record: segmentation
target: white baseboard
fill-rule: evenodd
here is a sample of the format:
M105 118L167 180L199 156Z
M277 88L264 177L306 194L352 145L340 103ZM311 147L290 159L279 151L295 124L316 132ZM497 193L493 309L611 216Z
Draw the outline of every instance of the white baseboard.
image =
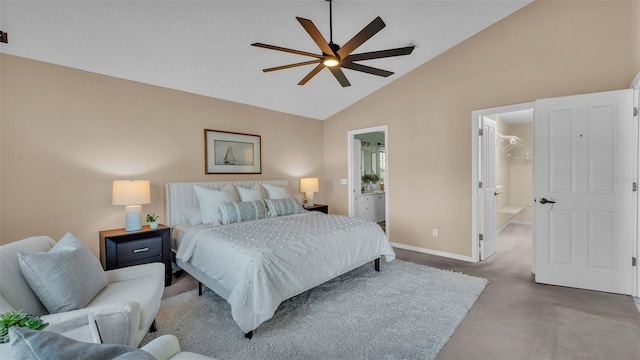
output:
M473 258L469 256L465 256L457 254L428 249L414 246L390 242L391 245L398 248L427 254L439 256L469 262L474 262Z

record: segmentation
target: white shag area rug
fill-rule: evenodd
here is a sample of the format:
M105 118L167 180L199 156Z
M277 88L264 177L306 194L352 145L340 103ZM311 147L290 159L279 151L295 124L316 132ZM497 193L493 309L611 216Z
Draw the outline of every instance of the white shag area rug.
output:
M259 326L251 340L246 339L231 317L230 307L226 301L208 289L199 297L196 289L164 300L157 316L159 331L147 334L141 345L161 335L172 334L179 338L182 351L189 351L223 359L434 359L470 309L489 281L484 279L397 260L387 263L381 262L381 272L376 272L368 265L359 268L282 303L273 318Z

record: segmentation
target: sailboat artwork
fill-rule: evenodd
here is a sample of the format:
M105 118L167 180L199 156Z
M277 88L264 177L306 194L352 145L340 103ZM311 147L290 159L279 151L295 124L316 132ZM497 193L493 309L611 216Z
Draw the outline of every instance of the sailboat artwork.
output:
M206 130L205 137L205 168L207 174L224 173L261 173L261 137L257 135L253 135L223 132L210 130Z
M227 149L225 156L223 160L224 164L230 165L234 165L236 162L236 160L233 154L233 148L232 146L228 146Z
M254 152L254 148L252 143L225 141L217 140L214 142L215 154L216 152L215 161L215 165L228 165L249 166L253 166Z

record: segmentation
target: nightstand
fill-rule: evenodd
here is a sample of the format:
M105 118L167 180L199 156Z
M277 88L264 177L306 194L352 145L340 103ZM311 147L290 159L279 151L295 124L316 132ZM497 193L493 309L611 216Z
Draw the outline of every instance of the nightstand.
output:
M171 285L172 277L171 252L170 228L164 225L159 224L157 229L152 229L146 224L141 230L128 232L124 229L118 229L99 231L100 244L100 260L104 269L109 270L130 266L150 263L155 262L162 262L165 266L165 286Z
M318 211L323 213L328 214L328 205L316 204L312 206L307 208L303 208L306 210L313 211Z

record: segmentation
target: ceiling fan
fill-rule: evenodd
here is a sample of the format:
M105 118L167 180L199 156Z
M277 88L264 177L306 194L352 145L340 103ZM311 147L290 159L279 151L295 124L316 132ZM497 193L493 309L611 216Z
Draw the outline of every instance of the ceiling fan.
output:
M348 69L384 77L391 76L393 72L356 63L356 61L360 61L399 56L411 54L415 46L411 46L363 53L350 54L357 48L381 30L386 26L382 19L378 16L357 34L342 46L333 43L332 34L332 0L325 0L329 1L330 29L330 40L327 42L312 21L305 18L295 17L322 51L322 55L261 43L253 43L252 46L301 55L316 58L312 60L264 69L263 72L267 72L314 64L318 65L297 84L304 85L324 68L328 68L343 88L351 85L341 68Z

